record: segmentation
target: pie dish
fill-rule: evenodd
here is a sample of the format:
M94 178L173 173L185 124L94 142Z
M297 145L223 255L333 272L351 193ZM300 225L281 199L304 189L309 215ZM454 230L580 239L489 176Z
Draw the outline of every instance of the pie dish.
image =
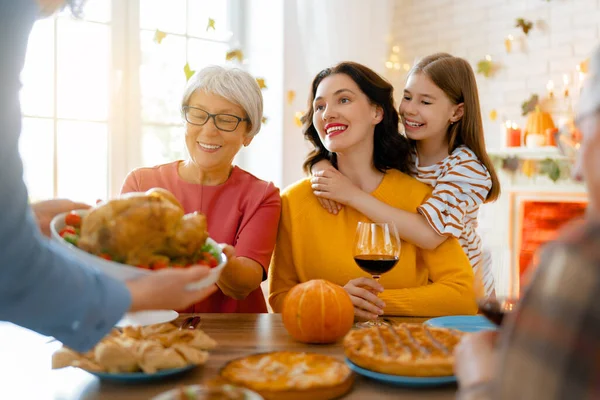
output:
M365 369L385 374L415 377L440 377L453 375L454 349L465 333L454 329L432 327L422 324L412 324L404 323L393 326L373 327L351 331L345 338L343 344L346 357L354 364Z
M322 400L332 399L342 396L351 389L354 377L350 369L342 362L332 357L320 354L301 352L280 351L256 354L230 361L222 369L219 375L227 381L237 385L246 387L258 393L266 399L281 399L292 400L299 399Z

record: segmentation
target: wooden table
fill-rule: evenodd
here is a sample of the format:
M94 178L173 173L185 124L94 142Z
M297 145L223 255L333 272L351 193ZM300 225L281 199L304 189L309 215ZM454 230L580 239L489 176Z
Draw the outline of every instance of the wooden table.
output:
M68 368L54 371L50 370L52 353L61 345L57 342L48 343L48 338L7 323L0 323L0 399L30 399L43 400L47 399L64 400L97 399L125 400L148 399L155 395L180 385L201 383L217 376L219 369L229 360L253 353L280 350L290 350L309 351L331 355L343 360L343 350L340 343L329 345L307 345L296 342L285 331L279 314L200 314L202 323L198 326L218 342L217 348L212 350L207 364L171 379L151 383L135 384L120 384L101 382L94 376L76 368ZM383 384L358 376L353 389L344 399L454 399L456 386L421 389L400 388ZM394 318L398 321L422 321L425 319ZM180 319L190 316L182 315Z

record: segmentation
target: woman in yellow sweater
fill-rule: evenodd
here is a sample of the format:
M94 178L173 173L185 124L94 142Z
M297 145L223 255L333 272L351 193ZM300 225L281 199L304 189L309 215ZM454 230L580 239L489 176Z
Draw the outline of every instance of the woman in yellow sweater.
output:
M383 275L378 283L356 265L353 259L354 239L357 223L369 219L354 209L345 206L338 215L331 214L320 205L308 178L289 186L282 194L282 212L276 245L269 272L269 302L275 312L281 312L285 295L296 284L313 279L325 279L344 287L350 296L355 307L355 316L359 319L372 319L379 315L432 316L458 314L474 314L477 310L473 292L473 275L471 266L458 241L451 237L434 250L423 250L403 241L399 262L391 271ZM321 71L312 82L308 112L304 118L304 135L315 147L303 166L308 171L315 162L326 159L358 187L391 206L414 212L429 195L432 189L408 175L411 160L408 142L398 131L398 116L394 106L392 86L372 70L359 64L346 62Z

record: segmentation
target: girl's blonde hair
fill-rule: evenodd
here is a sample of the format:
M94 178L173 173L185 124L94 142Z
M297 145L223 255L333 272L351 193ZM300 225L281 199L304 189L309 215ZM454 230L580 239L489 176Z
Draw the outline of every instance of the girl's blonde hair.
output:
M485 202L490 202L496 200L500 194L500 184L494 167L486 151L482 120L475 75L469 63L465 60L446 53L436 53L418 61L409 72L408 76L417 73L422 73L429 77L448 97L453 104L464 104L464 114L460 120L448 127L449 154L453 152L458 146L464 145L473 151L489 173L492 181L492 185Z

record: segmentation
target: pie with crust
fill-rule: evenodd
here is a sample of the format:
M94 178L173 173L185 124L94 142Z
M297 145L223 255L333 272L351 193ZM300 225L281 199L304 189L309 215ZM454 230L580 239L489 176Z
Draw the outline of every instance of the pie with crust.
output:
M353 382L353 374L345 363L329 356L313 353L284 351L256 354L230 361L222 369L220 373L221 377L234 384L246 387L260 394L266 399L301 399L320 400L333 399L341 396L351 389Z
M432 327L422 324L412 323L404 323L393 326L379 326L351 331L345 338L343 344L346 357L355 364L366 369L387 374L416 377L436 377L453 375L454 349L459 342L464 333L460 331L452 329Z

